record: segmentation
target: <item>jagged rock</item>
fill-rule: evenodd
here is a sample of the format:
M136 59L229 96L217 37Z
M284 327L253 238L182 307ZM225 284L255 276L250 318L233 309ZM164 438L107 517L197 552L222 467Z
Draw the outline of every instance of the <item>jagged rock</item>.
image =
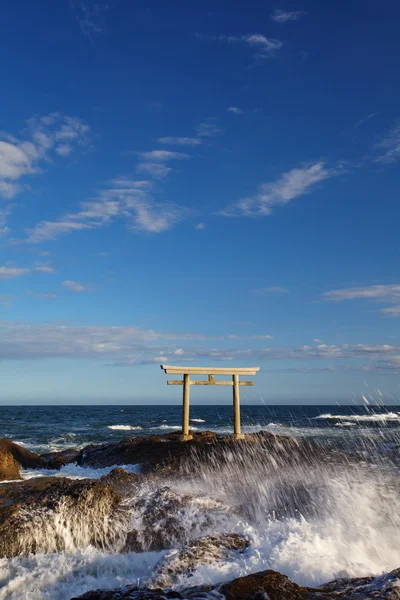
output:
M33 469L42 467L46 465L46 461L39 455L35 453L25 449L9 440L0 438L0 481L16 479L20 479L19 469L18 465L19 465L26 469L32 468Z
M171 599L184 600L223 600L223 597L217 592L212 592L212 586L198 586L182 590L179 592L171 590L167 591L160 589L142 589L135 586L126 586L116 590L96 590L88 592L77 598L73 598L70 600L167 600ZM207 595L208 591L212 595Z
M138 552L145 551L158 551L178 546L206 530L211 529L216 519L221 520L231 509L220 502L211 499L187 495L180 495L166 486L159 488L143 488L142 492L135 497L130 507L133 518L133 525L137 527L127 535L125 550ZM193 513L197 515L193 519Z
M141 589L136 586L127 586L113 590L99 590L88 592L78 598L82 600L164 600L172 598L191 600L325 600L400 600L400 568L389 573L376 577L369 577L349 579L339 579L315 588L301 587L289 580L287 576L271 570L263 571L238 578L226 583L215 586L197 586L183 589L179 588L179 592L171 590L153 589ZM76 597L70 600L78 600Z
M152 585L163 587L169 587L175 584L179 575L185 574L190 576L196 568L203 564L208 564L226 560L235 552L242 552L247 549L249 545L249 541L244 537L234 533L215 536L207 536L190 542L179 550L173 550L164 557L156 567L152 580Z
M60 469L64 466L71 463L77 462L80 454L80 451L74 448L68 448L68 449L61 451L44 454L42 456L46 461L46 468L51 469Z
M117 467L111 471L108 475L104 475L99 480L105 484L109 484L116 491L124 495L128 494L127 493L137 489L141 481L141 476L137 474L133 473L129 473L123 469Z
M299 586L288 579L288 577L272 570L267 570L262 572L251 574L247 576L235 579L232 581L223 585L219 588L219 592L228 600L253 600L257 597L260 600L304 600L304 589Z
M11 557L30 553L72 551L92 545L101 548L114 548L119 544L123 546L128 525L129 517L120 504L121 494L114 489L109 479L108 483L95 480L71 480L64 478L43 477L22 482L11 483L6 486L0 486L0 557Z
M313 593L315 595L310 595L310 600L316 600L324 598L346 600L400 600L400 567L388 573L375 577L370 577L347 579L340 579L329 582L318 587Z
M14 456L7 450L0 447L0 481L12 480L16 480L21 479L18 463L15 461Z

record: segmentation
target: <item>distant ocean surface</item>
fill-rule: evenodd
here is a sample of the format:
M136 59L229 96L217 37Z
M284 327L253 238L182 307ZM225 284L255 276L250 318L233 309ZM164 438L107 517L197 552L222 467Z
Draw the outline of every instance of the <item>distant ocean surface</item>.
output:
M41 453L60 450L70 447L80 448L88 444L109 442L140 435L163 434L181 430L182 409L180 405L140 406L119 405L107 406L64 406L0 406L0 437L6 437L31 450ZM300 437L315 438L319 441L348 450L385 452L400 445L400 406L326 406L274 406L259 405L241 407L243 433L248 433L263 430L276 434ZM232 407L228 405L192 405L190 427L195 432L211 430L224 436L233 432Z

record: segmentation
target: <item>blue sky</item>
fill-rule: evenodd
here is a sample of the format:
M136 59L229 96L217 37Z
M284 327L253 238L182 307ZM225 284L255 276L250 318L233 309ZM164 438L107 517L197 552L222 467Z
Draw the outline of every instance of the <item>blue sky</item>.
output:
M253 387L243 394L243 402L319 403L399 400L400 348L399 206L400 150L399 3L395 0L346 2L243 0L117 1L15 1L2 4L0 130L0 402L180 402L178 388L168 388L159 363L262 367ZM194 402L231 402L225 389L193 389Z

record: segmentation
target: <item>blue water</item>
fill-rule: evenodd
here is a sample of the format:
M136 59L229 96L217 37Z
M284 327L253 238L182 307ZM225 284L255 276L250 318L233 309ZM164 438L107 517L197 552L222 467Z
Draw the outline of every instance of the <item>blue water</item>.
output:
M108 442L139 435L167 433L180 430L181 418L181 405L141 406L103 406L0 406L0 437L6 437L38 452L61 450L67 447L82 447L87 444ZM400 407L392 406L271 406L259 405L255 406L242 406L242 428L245 433L263 430L278 434L299 437L316 438L320 441L343 447L371 445L375 448L395 447L400 441ZM194 432L212 430L222 435L227 435L233 431L231 406L193 405L190 410L191 426Z

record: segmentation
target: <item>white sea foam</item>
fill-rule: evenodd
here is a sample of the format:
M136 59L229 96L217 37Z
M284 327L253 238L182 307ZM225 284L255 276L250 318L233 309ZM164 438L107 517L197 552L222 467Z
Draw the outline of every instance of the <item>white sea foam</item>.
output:
M194 418L189 420L192 422L204 423L207 422L203 419L198 419Z
M45 469L29 470L21 470L22 479L31 479L41 477L46 477L50 476L57 477L66 477L72 479L84 479L88 478L97 479L109 473L114 469L118 467L123 469L130 473L140 473L140 464L114 465L109 467L99 468L81 467L74 463L71 463L63 466L60 470Z
M109 424L108 429L115 430L141 430L144 429L140 426L122 425L110 425Z
M396 421L400 421L400 413L388 412L386 413L372 413L364 415L333 415L330 413L320 415L314 418L316 419L333 419L349 421L372 422Z
M336 422L335 427L355 427L358 425L354 422L345 421L341 423L337 423Z
M0 600L21 600L22 597L31 600L68 600L95 588L109 589L146 580L163 553L157 552L118 554L113 555L90 548L67 554L40 554L24 558L0 559Z

